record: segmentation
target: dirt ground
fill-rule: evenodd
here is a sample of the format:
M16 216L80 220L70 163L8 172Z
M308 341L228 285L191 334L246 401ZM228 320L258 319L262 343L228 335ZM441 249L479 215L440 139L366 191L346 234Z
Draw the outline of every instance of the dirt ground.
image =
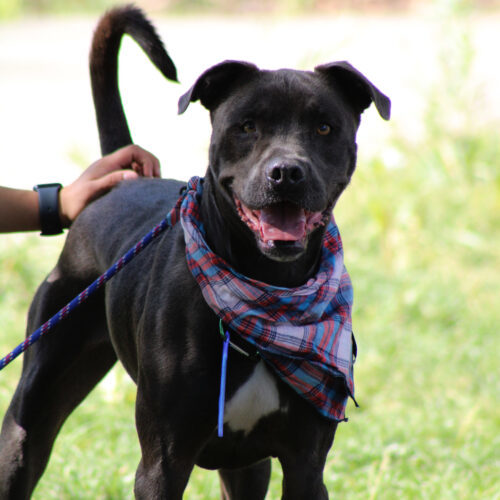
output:
M122 95L134 141L156 154L162 162L163 176L185 179L194 174L202 175L206 167L206 153L209 135L209 116L199 104L192 105L183 116L177 116L177 99L206 67L226 59L250 60L263 68L293 67L308 70L321 63L346 59L371 79L393 101L393 118L388 124L381 121L373 107L365 113L358 138L360 150L368 154L386 151L387 162L396 161L391 155L387 140L396 129L411 137L420 135L423 125L422 112L428 89L440 85L439 75L447 61L441 57L450 33L456 28L453 19L443 20L437 12L424 11L406 15L359 17L349 15L317 17L283 18L273 16L252 18L188 17L174 18L152 17L178 68L181 85L166 82L132 41L124 40L120 72ZM88 47L97 18L33 18L0 23L0 184L30 189L35 183L59 181L65 183L71 181L84 166L100 156L87 70ZM476 113L467 117L470 126L475 127L484 120L498 121L500 117L498 48L500 44L500 14L474 15L465 21L469 41L475 53L472 80L480 91ZM460 47L445 47L449 55Z

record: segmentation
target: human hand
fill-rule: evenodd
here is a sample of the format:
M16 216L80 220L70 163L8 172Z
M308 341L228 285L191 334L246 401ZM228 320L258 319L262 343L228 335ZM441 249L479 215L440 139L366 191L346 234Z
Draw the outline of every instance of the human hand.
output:
M158 159L150 153L136 145L129 145L101 158L88 167L77 180L61 189L59 196L59 207L60 217L63 227L69 227L71 223L85 207L90 202L104 194L122 180L134 179L139 176L148 177L160 177L160 165Z

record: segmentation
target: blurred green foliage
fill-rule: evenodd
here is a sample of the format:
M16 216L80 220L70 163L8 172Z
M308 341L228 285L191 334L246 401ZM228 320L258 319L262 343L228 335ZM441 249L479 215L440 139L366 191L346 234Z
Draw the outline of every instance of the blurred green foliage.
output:
M392 12L399 10L411 8L414 3L409 0L278 0L271 2L264 0L140 0L135 3L147 10L152 9L168 12L183 13L200 13L215 12L220 13L264 12L268 11L288 13L300 13L304 14L314 12L337 11L369 12L375 10ZM114 5L128 3L127 0L0 0L0 19L25 15L60 14L100 13ZM497 0L452 0L449 2L461 9L471 10L479 8L489 8L494 7ZM428 5L447 3L442 0L425 0Z
M25 15L55 14L66 13L101 12L118 2L111 0L17 0L0 0L0 19L10 18Z

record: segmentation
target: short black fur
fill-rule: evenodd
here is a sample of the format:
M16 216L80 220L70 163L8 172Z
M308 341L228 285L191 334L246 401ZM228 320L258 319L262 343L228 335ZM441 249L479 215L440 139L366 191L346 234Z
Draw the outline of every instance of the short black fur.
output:
M182 228L179 224L162 235L82 309L36 345L25 356L21 380L4 419L0 439L0 499L5 500L29 499L48 461L55 437L67 417L119 359L137 385L136 420L142 455L135 481L136 498L180 500L194 465L219 470L224 500L264 499L270 478L270 457L278 457L283 469L283 499L328 499L322 471L338 424L325 418L260 363L231 351L228 372L226 420L223 439L216 436L217 408L221 355L218 319L206 303L187 266ZM354 68L344 62L319 67L313 72L288 70L262 71L250 63L227 61L207 70L178 102L181 113L196 99L210 110L213 128L201 210L209 245L235 269L252 278L287 287L304 284L316 271L321 251L324 223L353 174L356 160L356 133L361 113L373 100L381 116L389 118L390 101ZM184 184L174 180L141 180L126 182L88 207L72 225L57 266L39 287L29 312L28 334L96 278L158 222L174 204ZM138 9L127 7L108 12L96 29L90 62L93 90L102 150L104 154L132 142L118 92L117 57L121 37L125 32L135 38L168 79L176 80L175 68L152 26ZM260 216L274 212L307 214L316 223L289 237L283 227L274 228L281 238L270 240ZM252 384L259 390L250 397Z

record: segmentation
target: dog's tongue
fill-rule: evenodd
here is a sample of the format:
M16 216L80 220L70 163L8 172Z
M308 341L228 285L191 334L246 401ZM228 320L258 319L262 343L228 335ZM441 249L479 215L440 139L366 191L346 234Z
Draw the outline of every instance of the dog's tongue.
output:
M264 241L274 240L272 241L298 241L304 238L306 233L306 215L304 210L298 207L288 203L271 206L260 210L259 220L261 239Z

